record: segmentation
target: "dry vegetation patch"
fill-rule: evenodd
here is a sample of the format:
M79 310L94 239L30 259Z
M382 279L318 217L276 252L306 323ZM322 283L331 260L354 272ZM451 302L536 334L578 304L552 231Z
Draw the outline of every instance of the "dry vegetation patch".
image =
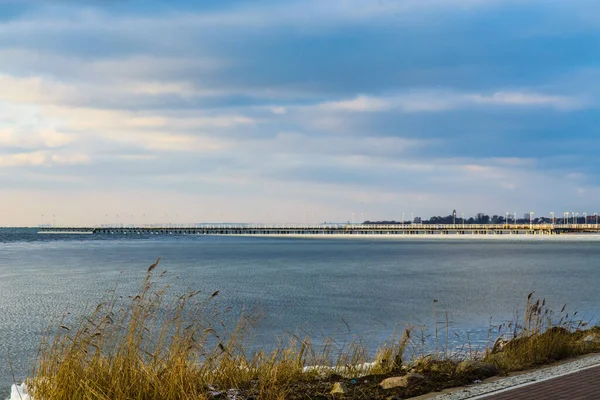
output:
M557 314L545 307L545 301L534 300L529 294L524 320L500 325L501 339L480 354L470 354L480 364L465 362L466 355L448 355L448 325L446 321L446 352L437 352L440 333L435 329L436 353L409 360L403 360L405 348L420 341L413 337L414 329L408 328L379 349L371 364L369 348L362 340L340 348L332 339L316 347L309 338L292 337L274 346L272 351L251 350L248 339L254 321L242 316L235 328L229 329L219 322L219 313L212 304L218 292L205 297L199 292L188 292L171 300L166 299L168 286L165 282L165 272L157 274L158 261L151 266L136 295L123 299L114 291L89 315L74 322L64 319L52 327L41 343L28 385L34 399L71 400L87 400L280 399L382 399L405 398L464 384L490 376L490 364L494 374L518 370L588 352L600 351L600 328L587 329L585 322L575 320L563 310ZM387 390L380 385L385 378L405 377L405 384ZM330 393L335 386L337 393Z

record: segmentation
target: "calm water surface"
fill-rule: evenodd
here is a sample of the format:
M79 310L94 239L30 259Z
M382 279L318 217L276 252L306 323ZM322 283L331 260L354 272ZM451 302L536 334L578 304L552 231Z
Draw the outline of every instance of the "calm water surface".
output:
M558 309L563 304L592 320L597 320L594 313L600 309L598 285L600 281L600 238L580 237L513 240L497 239L328 239L225 237L148 237L144 238L88 236L84 237L40 236L33 230L0 230L0 398L6 395L12 379L8 359L17 380L22 380L27 374L28 359L34 356L41 332L52 320L68 311L79 314L99 301L105 292L118 284L122 294L134 293L148 266L158 257L162 257L161 267L181 279L175 281L175 290L199 289L208 294L220 289L219 304L238 312L243 308L264 315L255 336L258 343L267 343L284 331L309 332L318 337L347 334L346 322L352 332L375 342L385 338L408 322L431 324L433 298L439 314L449 311L453 330L464 336L468 331L476 340L485 340L490 316L497 322L512 318L514 309L522 308L527 294L534 290Z

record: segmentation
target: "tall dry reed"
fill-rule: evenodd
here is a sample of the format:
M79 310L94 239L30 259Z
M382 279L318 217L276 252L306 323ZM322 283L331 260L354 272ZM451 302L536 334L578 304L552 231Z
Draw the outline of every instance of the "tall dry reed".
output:
M156 274L160 259L149 267L138 293L128 298L122 298L114 291L88 315L72 323L66 317L51 327L42 340L28 383L34 398L40 400L154 400L206 399L214 392L233 388L251 391L260 399L285 399L293 382L321 374L324 370L349 374L365 372L363 364L369 360L368 346L360 341L354 341L341 349L332 339L317 347L307 338L291 337L278 343L272 351L252 350L249 341L254 320L241 316L237 325L229 330L219 320L219 313L214 311L212 303L218 292L203 298L201 292L188 292L169 301L167 297L169 285L165 283L165 272ZM377 353L378 363L369 367L369 372L384 373L399 369L402 363L402 354L410 338L409 330L383 347ZM306 371L306 366L321 366Z

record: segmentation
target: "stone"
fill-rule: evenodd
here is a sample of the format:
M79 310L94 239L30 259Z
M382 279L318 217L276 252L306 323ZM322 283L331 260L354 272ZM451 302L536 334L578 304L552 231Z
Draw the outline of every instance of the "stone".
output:
M588 344L600 344L600 335L599 335L595 333L591 333L581 340L583 343Z
M333 395L338 394L343 394L347 393L347 389L343 382L336 382L333 387L330 393Z
M239 390L235 389L228 389L226 393L227 395L227 399L230 400L243 400Z
M479 378L486 378L490 377L495 376L500 372L498 367L494 364L476 361L471 361L467 360L459 363L456 370L457 374L467 374L475 376Z
M505 338L498 338L495 342L492 349L492 353L498 353L503 351L506 346L509 342L510 341L503 339Z
M387 378L380 382L380 386L384 389L390 389L400 387L406 387L411 386L420 382L426 378L422 375L417 373L410 373L403 376Z

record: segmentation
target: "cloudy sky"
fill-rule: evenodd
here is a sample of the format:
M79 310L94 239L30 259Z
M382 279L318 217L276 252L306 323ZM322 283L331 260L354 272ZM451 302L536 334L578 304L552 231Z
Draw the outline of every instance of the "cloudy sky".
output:
M468 215L481 211L493 213L536 211L536 217L571 211L593 213L600 210L600 129L600 2L594 0L252 0L154 1L98 0L0 0L0 225L192 222L296 222L400 219L402 215L449 215L454 208Z

